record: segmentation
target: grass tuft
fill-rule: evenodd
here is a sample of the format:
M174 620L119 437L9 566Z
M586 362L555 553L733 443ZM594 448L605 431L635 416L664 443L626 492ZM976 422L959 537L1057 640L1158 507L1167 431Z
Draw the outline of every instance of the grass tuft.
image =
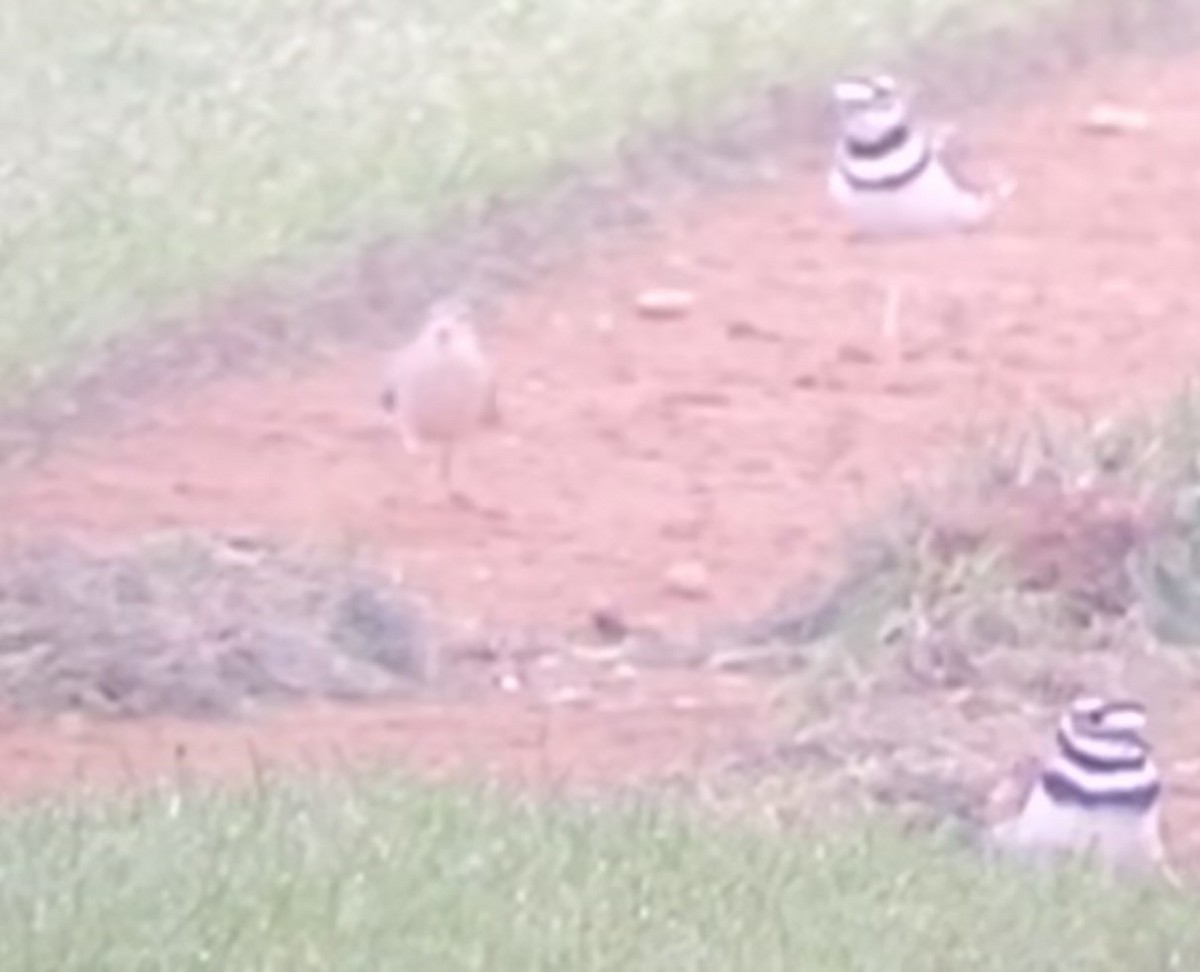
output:
M874 646L942 634L983 649L1048 644L1086 645L1113 629L1142 624L1154 639L1182 646L1200 643L1200 389L1189 387L1159 416L1100 421L1086 427L1045 426L990 442L949 464L953 472L942 481L916 487L849 542L846 566L823 591L788 594L751 627L751 638L797 649L832 638L868 654Z

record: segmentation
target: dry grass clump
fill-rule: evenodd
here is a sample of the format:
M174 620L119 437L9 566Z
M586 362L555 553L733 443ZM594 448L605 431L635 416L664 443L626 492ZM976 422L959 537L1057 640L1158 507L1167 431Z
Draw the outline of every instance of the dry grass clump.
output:
M413 602L391 580L370 567L301 548L262 541L190 534L163 534L117 549L94 548L65 538L12 541L0 555L0 705L12 711L48 713L77 710L93 715L130 716L167 713L192 716L233 715L256 703L303 697L359 699L395 692L421 681L428 672L429 645Z

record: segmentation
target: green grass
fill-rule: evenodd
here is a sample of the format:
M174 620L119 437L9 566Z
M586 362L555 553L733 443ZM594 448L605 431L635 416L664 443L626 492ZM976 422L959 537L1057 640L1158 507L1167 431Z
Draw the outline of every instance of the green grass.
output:
M987 25L1011 23L1068 0L883 0L853 5L814 0L664 0L498 0L161 0L10 0L0 18L0 127L5 132L0 187L0 386L37 377L55 363L160 309L277 257L293 261L332 243L388 229L415 233L502 190L526 189L564 164L605 157L631 132L717 114L768 80L825 81L831 71L930 35L948 22Z
M758 833L640 806L608 809L509 802L479 792L414 788L396 780L268 782L252 794L163 793L76 809L6 810L0 817L0 968L30 972L328 970L586 972L660 970L871 972L1061 972L1192 969L1200 959L1200 932L1191 903L1166 891L1114 890L1079 872L1047 878L986 868L966 852L868 825L820 839Z

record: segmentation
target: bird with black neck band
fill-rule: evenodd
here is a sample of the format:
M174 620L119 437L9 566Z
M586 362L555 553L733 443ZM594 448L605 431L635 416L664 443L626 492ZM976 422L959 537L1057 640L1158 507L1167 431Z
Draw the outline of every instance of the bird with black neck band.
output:
M854 233L865 236L937 235L967 231L982 225L995 211L998 201L1011 191L1011 186L986 189L970 186L943 156L949 133L933 134L917 123L896 81L886 73L845 76L833 85L833 97L839 120L839 131L828 179L829 194L848 219Z
M1042 767L1019 812L991 829L988 842L994 851L1014 858L1043 863L1074 855L1090 858L1112 874L1159 874L1175 885L1180 883L1167 862L1161 829L1162 779L1145 736L1146 710L1142 704L1131 699L1087 696L1075 699L1062 714L1055 733L1055 753Z
M854 237L867 238L927 237L966 233L984 225L996 211L998 203L1014 191L1012 182L985 189L970 185L947 159L944 152L950 131L930 132L915 121L908 101L893 77L886 74L852 74L839 79L831 88L840 126L828 175L829 194L848 222ZM901 286L894 280L887 285L882 330L885 339L893 344L898 339Z

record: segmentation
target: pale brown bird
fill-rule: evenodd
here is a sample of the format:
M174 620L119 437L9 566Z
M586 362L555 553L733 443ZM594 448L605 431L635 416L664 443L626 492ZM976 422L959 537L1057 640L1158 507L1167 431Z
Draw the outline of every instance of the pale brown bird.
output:
M432 306L427 320L415 337L397 352L390 363L382 399L383 407L397 415L403 446L408 454L417 454L425 445L439 449L439 475L450 500L460 505L475 505L456 485L453 474L456 445L486 427L499 425L500 417L495 370L483 348L466 306L456 301L446 301Z

